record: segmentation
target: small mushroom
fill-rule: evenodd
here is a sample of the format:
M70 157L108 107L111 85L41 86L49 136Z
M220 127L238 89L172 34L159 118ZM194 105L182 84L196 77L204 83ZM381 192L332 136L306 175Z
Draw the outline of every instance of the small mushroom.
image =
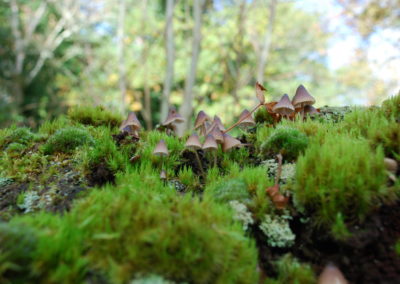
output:
M200 134L203 135L205 134L206 130L206 122L210 120L210 118L205 112L201 110L197 115L195 122L194 128L195 130L199 128L200 128Z
M160 140L158 144L156 146L153 152L154 155L157 155L163 157L163 156L167 156L169 155L169 151L168 150L166 144L164 140Z
M301 108L301 114L303 118L304 116L304 107L308 105L313 105L315 102L315 98L311 96L304 86L302 85L300 85L297 89L294 97L293 98L292 103L296 110L297 109Z
M193 151L195 155L198 165L200 170L204 177L204 173L201 161L198 155L197 150L202 148L202 145L197 134L195 133L193 133L188 139L186 142L185 147Z
M276 105L274 105L273 110L274 112L287 117L293 113L295 109L290 100L288 95L286 94L285 93Z
M223 134L220 129L216 126L214 126L210 133L215 139L218 144L222 144L224 140L223 135Z
M216 126L217 125L221 132L222 130L222 132L225 131L225 128L223 124L222 123L221 119L216 115L214 117L213 124L214 122Z
M319 114L319 113L316 108L315 108L311 105L306 105L303 110L304 111L304 115L309 115L311 116Z
M176 124L178 124L184 122L185 120L176 110L174 107L171 107L169 111L168 115L166 119L162 125L171 131L176 132Z
M251 127L256 125L255 121L254 120L249 111L245 109L241 114L239 118L239 122L240 120L239 126L246 127Z
M214 151L214 166L218 165L217 164L217 159L216 152L218 148L218 145L214 137L210 134L208 134L204 143L202 147L203 150L208 151Z
M165 170L163 168L160 173L160 179L164 181L168 180L167 179L167 174Z
M130 135L135 136L133 137L139 138L138 131L141 127L141 123L140 122L136 116L134 112L130 112L128 115L127 119L123 121L120 127L120 131L122 132L126 132Z
M341 271L334 265L330 263L326 266L320 275L318 279L318 284L347 284L348 282L345 278Z
M230 150L231 148L236 147L241 145L241 142L237 139L236 139L229 135L225 133L223 134L224 138L224 141L222 145L222 148L224 152L226 152Z

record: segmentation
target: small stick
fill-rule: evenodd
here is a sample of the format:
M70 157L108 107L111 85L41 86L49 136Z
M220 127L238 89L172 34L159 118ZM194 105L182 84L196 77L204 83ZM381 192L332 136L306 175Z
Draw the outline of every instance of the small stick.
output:
M196 149L194 149L194 151L198 165L203 176L204 177L205 175L202 165L201 161L199 157Z
M246 115L241 118L243 119L240 119L234 124L230 127L224 131L222 131L222 133L226 133L228 132L243 121L245 119L248 117L261 106L264 104L260 103L257 106Z
M281 176L282 168L282 156L280 152L277 156L278 162L278 166L275 178L275 184L278 184Z

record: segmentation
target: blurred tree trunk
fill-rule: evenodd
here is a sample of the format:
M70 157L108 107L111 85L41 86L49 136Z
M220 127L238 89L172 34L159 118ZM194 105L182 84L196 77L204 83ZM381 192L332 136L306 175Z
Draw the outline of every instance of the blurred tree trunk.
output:
M144 75L144 107L143 118L145 121L146 126L148 130L152 130L152 122L151 101L151 97L148 79L148 65L149 57L148 59L149 47L149 43L145 40L142 52L143 63ZM148 7L148 0L143 0L142 3L142 31L145 32L146 30L147 19Z
M125 20L126 0L119 0L118 26L117 35L118 43L117 41L119 72L119 87L121 95L121 112L123 113L125 109L126 91L126 77L125 54L124 46L125 30Z
M174 0L167 0L166 14L165 37L165 44L167 64L165 77L164 84L163 94L161 102L160 115L160 121L162 122L166 119L168 111L170 94L173 82L174 72L174 58L175 50L174 41L173 22Z
M190 123L190 119L193 111L193 89L195 82L197 69L197 65L200 52L201 38L202 17L202 13L204 5L205 0L195 0L193 9L194 19L193 33L192 48L192 54L189 72L186 78L185 85L183 102L180 111L181 114L186 121L179 125L178 130L179 135L182 135L185 130L187 130Z
M257 70L257 77L256 75L257 81L261 84L263 84L266 65L270 51L271 48L272 38L274 27L276 10L277 0L270 0L269 7L269 17L268 24L264 37L263 43L260 51Z

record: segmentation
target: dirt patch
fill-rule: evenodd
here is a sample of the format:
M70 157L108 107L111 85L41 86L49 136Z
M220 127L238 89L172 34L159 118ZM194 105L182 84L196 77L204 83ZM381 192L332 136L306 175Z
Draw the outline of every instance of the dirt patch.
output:
M280 249L268 247L266 243L265 236L255 225L252 230L252 235L255 239L259 252L259 258L260 266L269 277L275 277L276 273L273 268L273 262L286 253L290 252L301 261L311 264L318 276L326 264L331 262L338 266L348 280L352 283L400 283L400 256L397 255L394 248L396 241L400 239L400 202L393 205L384 205L380 209L373 213L361 224L355 224L348 227L353 236L345 241L339 241L335 240L323 229L317 230L312 228L311 224L304 224L300 222L300 218L294 218L291 224L292 231L296 234L296 241L294 246L288 249Z
M91 168L91 171L86 177L90 186L101 186L107 183L111 183L114 184L115 180L115 174L109 169L105 163L101 163L96 165Z
M6 221L7 220L14 214L18 211L18 208L16 204L18 195L23 192L28 188L28 184L25 184L14 183L3 186L0 187L0 220Z

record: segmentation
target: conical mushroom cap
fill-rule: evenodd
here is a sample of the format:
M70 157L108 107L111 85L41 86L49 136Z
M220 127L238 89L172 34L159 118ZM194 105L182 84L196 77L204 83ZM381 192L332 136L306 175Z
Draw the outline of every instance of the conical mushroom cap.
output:
M320 276L319 275L318 284L345 284L349 283L347 281L341 272L336 266L332 264L328 264L324 269Z
M169 154L169 152L167 148L166 144L164 140L160 140L158 144L156 146L153 152L154 155L164 156L168 156Z
M218 149L218 145L216 141L212 135L210 134L208 134L206 139L202 147L204 151L205 150L216 150Z
M239 121L242 121L238 124L245 127L250 127L256 125L256 124L254 120L249 111L245 109L241 114L239 118Z
M217 125L220 130L221 131L225 131L225 128L223 124L222 123L221 119L216 115L215 114L213 122Z
M311 105L308 105L304 106L304 113L309 115L313 115L318 114L318 112L315 107L314 107Z
M169 111L168 115L164 123L163 122L163 126L165 126L169 125L173 123L180 123L184 122L184 118L177 112L175 108L171 108Z
M289 115L294 112L295 109L290 100L288 95L286 94L284 94L278 103L273 107L273 111L276 113L283 115Z
M202 145L197 134L195 133L193 133L188 139L186 142L185 147L195 149L201 149L202 147Z
M195 122L194 130L195 129L196 129L200 127L208 120L210 120L209 116L203 111L201 109L197 115Z
M260 104L264 104L265 102L264 90L265 92L266 90L262 85L257 82L256 83L256 87L255 85L256 92L256 96L260 103Z
M293 106L296 108L302 107L306 105L311 105L315 103L315 101L314 97L312 97L303 85L300 85L297 89L292 101Z
M167 174L165 170L163 168L160 173L160 179L162 180L166 180L167 178Z
M222 144L224 140L223 135L223 134L220 129L216 126L215 125L210 133L214 138L217 142L218 144Z
M134 112L130 112L128 115L127 119L123 121L120 127L121 132L122 131L125 131L130 132L125 128L128 126L133 130L137 130L141 128L141 124Z
M224 138L224 143L223 141L222 148L224 152L226 152L232 148L237 146L241 145L241 142L237 139L236 139L229 135L225 133L223 134Z

